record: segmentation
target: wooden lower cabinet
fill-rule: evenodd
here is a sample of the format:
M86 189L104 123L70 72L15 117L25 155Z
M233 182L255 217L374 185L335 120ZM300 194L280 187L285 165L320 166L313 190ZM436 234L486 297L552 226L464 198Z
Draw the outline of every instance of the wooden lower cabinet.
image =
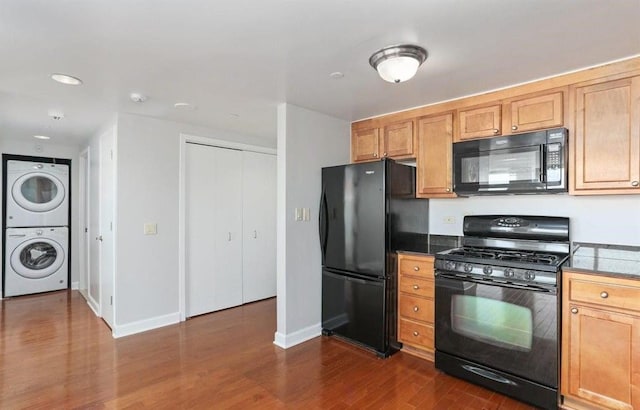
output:
M561 392L563 396L563 407L569 409L640 409L640 298L640 281L564 270L563 275L563 319Z
M422 255L411 253L399 253L398 258L399 289L398 298L398 340L403 343L403 351L432 360L434 353L434 267L434 257L429 255Z

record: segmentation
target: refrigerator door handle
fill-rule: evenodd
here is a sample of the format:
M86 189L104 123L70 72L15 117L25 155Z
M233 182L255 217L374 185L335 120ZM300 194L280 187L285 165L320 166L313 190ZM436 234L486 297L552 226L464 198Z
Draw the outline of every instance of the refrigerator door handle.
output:
M321 249L322 259L323 265L325 260L326 254L327 241L328 221L328 208L325 188L323 186L320 203L319 217L319 233Z

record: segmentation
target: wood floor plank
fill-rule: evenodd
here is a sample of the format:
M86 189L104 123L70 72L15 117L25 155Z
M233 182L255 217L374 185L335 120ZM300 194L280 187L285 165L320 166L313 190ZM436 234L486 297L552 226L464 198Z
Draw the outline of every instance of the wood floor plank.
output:
M0 409L287 409L459 409L514 410L531 409L527 405L436 371L432 363L401 352L383 361L371 353L336 338L318 337L285 351L272 344L276 325L276 301L272 299L193 318L183 323L113 340L107 325L94 315L77 291L61 291L44 294L0 300Z

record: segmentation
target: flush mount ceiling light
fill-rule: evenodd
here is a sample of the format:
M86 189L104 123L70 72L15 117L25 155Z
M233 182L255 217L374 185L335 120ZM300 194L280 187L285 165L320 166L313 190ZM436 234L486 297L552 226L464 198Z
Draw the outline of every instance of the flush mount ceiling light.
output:
M49 140L50 138L49 136L41 135L34 135L33 137L37 139L44 140Z
M66 85L81 85L83 82L79 78L64 74L56 73L50 75L53 80Z
M369 62L372 67L379 73L380 77L386 81L394 83L398 83L406 81L412 78L416 73L418 68L427 59L427 52L424 48L413 45L398 45L386 47L377 51L370 57Z

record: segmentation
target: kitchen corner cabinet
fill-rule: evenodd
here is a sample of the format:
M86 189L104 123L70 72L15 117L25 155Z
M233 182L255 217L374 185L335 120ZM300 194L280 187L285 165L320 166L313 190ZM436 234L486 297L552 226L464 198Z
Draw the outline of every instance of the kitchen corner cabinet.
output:
M572 154L570 162L570 176L573 183L570 187L572 194L615 194L640 193L640 77L634 77L608 81L592 81L588 83L571 87L571 91L574 98L575 131L570 143Z
M352 131L351 150L351 156L352 162L372 161L387 157L396 159L413 158L415 157L416 140L413 120L389 124L380 128L356 129Z
M416 196L423 198L432 198L455 197L453 192L452 169L453 113L434 116L422 118L417 121L417 142L418 152L416 158L417 178Z
M564 108L566 87L509 98L492 105L458 110L459 132L455 139L456 142L470 139L485 138L502 135L506 135L564 126Z
M563 273L563 296L561 389L564 409L640 409L640 281L636 280L581 273L565 269Z
M410 253L399 253L398 258L398 340L403 343L403 351L432 360L434 353L434 293L435 289L434 278L434 257L429 255L418 255Z

